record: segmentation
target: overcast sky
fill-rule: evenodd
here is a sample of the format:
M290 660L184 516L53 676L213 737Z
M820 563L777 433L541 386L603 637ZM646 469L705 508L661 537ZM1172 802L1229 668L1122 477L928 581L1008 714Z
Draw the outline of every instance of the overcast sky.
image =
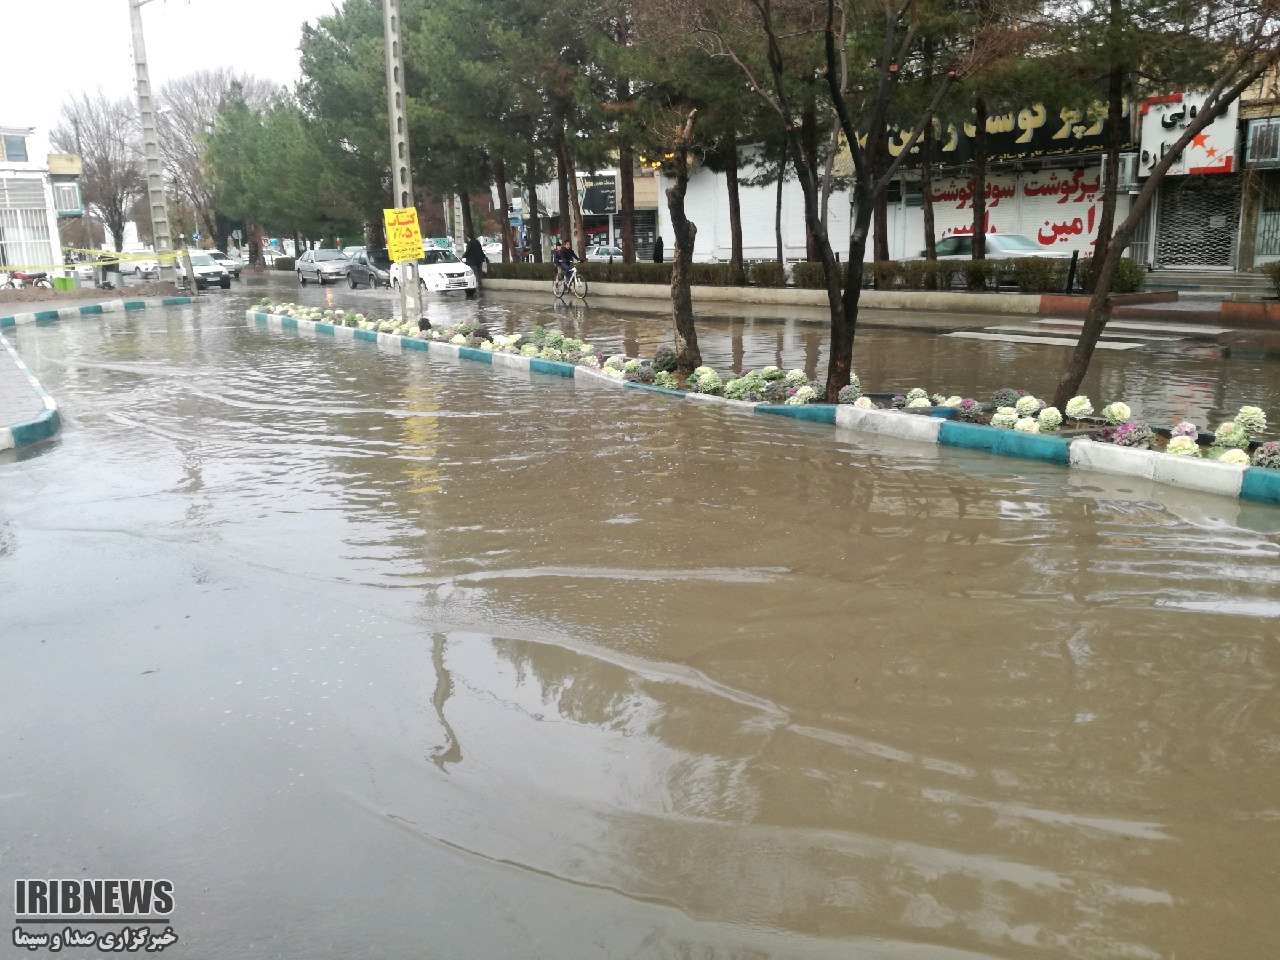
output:
M59 104L70 95L100 86L110 95L131 97L136 103L128 0L0 0L0 31L5 37L4 67L6 94L0 101L0 125L37 127L29 152L34 161L48 153L48 134L57 121ZM301 25L333 11L336 0L153 0L141 8L152 86L157 92L166 81L202 69L227 66L292 88L297 76Z

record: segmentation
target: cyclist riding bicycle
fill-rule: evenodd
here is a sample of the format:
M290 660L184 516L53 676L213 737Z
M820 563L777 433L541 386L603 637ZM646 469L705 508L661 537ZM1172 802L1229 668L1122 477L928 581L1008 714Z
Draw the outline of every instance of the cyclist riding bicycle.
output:
M567 283L573 270L574 260L585 262L584 258L578 257L571 247L570 239L564 239L561 245L553 250L552 259L557 268L559 277Z

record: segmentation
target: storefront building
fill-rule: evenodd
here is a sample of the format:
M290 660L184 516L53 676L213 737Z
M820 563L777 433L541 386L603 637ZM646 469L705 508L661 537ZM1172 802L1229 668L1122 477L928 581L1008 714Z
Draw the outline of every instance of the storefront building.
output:
M0 271L29 268L51 268L62 263L56 206L48 166L33 162L29 155L28 144L35 128L0 126Z

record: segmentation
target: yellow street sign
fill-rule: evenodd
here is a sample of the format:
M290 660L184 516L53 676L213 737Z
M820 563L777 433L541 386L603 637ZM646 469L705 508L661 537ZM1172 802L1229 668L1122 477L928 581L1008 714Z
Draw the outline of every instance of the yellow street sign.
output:
M384 209L384 220L389 259L394 262L406 262L419 260L423 256L422 239L416 208Z

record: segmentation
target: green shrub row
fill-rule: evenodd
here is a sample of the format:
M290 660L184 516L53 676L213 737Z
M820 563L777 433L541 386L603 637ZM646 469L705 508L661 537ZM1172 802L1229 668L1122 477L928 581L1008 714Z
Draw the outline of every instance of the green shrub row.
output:
M1024 293L1063 293L1069 267L1069 260L1037 257L995 260L893 261L867 265L863 278L878 289L949 290L958 287L974 291L992 291L1014 287ZM786 285L784 269L776 261L749 264L744 279L732 264L692 264L692 283L698 286L735 286L782 287ZM583 269L584 276L594 282L670 284L671 264L589 262ZM488 276L495 279L552 280L555 268L550 264L490 264ZM1130 259L1121 259L1112 286L1112 293L1135 293L1145 288L1146 268ZM794 287L806 289L825 289L822 263L800 262L791 268ZM1083 291L1093 264L1090 257L1078 260L1074 291ZM292 269L292 261L280 268L284 258L277 260L277 269Z

